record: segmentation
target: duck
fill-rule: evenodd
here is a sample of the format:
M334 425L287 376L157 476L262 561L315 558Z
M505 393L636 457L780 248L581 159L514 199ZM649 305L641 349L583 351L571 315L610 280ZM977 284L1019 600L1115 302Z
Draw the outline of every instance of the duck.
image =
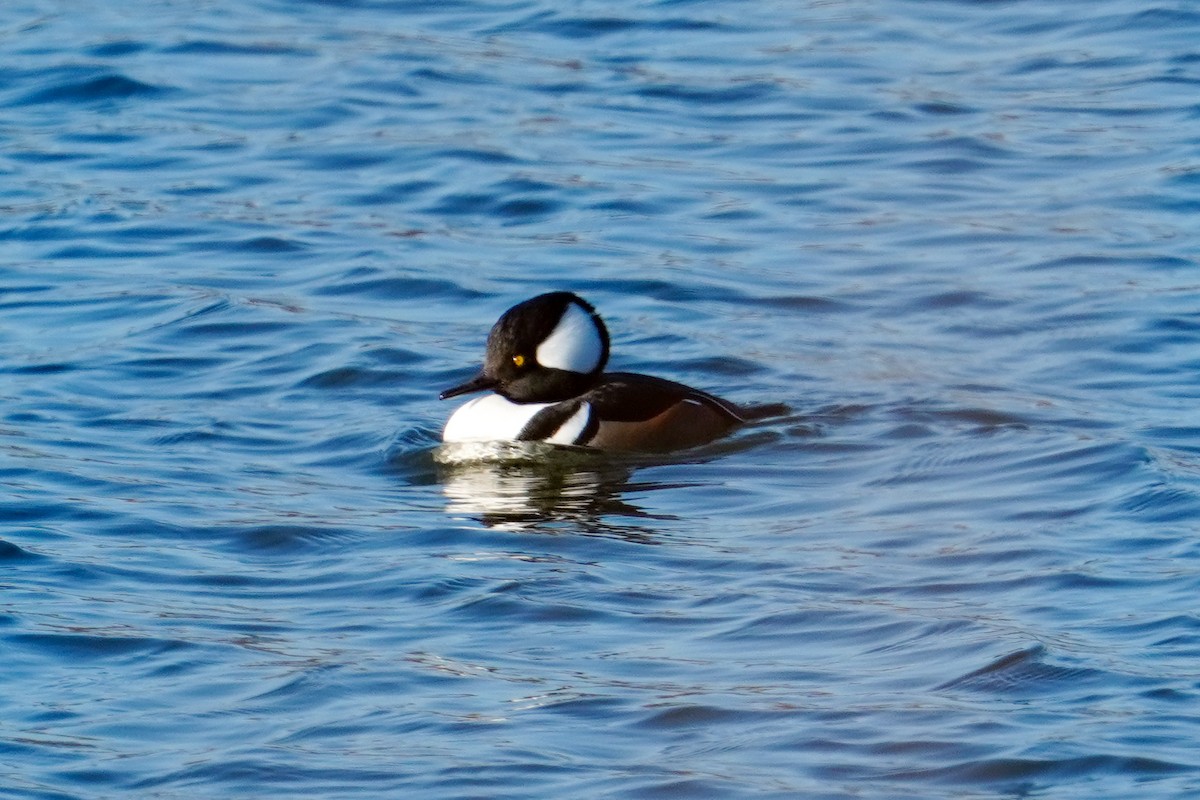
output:
M509 308L489 330L482 369L471 379L439 393L442 400L479 392L487 392L457 408L444 424L443 442L540 442L614 452L661 453L696 447L724 436L747 421L747 414L737 405L712 394L668 379L628 372L605 372L610 353L610 334L593 305L570 291L555 291L533 297Z

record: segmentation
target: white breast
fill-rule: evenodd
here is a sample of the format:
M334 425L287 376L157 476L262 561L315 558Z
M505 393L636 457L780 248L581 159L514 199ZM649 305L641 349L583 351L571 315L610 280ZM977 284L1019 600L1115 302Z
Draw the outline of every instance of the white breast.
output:
M515 441L530 420L538 413L554 404L520 404L514 403L496 394L488 394L470 401L457 409L447 422L443 434L443 442L466 442ZM544 441L556 444L573 445L587 426L591 410L590 404L583 403L578 410L567 419Z
M546 403L516 404L497 394L489 393L466 403L456 410L447 422L443 432L443 441L448 442L516 440L518 435L532 417L552 404Z

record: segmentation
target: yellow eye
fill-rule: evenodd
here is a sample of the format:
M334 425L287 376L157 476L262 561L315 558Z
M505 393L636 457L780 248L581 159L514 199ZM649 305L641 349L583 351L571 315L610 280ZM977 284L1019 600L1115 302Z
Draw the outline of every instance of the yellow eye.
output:
M512 360L514 365L519 368L524 366L526 360L524 356L519 354L514 356Z

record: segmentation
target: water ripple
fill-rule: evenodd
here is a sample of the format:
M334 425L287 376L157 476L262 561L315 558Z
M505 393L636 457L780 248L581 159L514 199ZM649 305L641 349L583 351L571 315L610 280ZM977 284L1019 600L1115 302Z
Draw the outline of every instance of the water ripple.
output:
M119 73L106 72L101 70L80 68L63 74L55 84L26 94L17 101L17 105L31 105L51 103L88 104L98 104L121 100L150 98L163 94L167 89L140 82Z

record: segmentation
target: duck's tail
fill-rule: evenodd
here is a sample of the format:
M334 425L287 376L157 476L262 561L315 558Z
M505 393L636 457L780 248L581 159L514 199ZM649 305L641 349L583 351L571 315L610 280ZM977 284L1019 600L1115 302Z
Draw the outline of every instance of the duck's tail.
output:
M739 415L744 422L755 422L770 418L784 416L791 413L792 409L784 403L766 403L738 407Z

